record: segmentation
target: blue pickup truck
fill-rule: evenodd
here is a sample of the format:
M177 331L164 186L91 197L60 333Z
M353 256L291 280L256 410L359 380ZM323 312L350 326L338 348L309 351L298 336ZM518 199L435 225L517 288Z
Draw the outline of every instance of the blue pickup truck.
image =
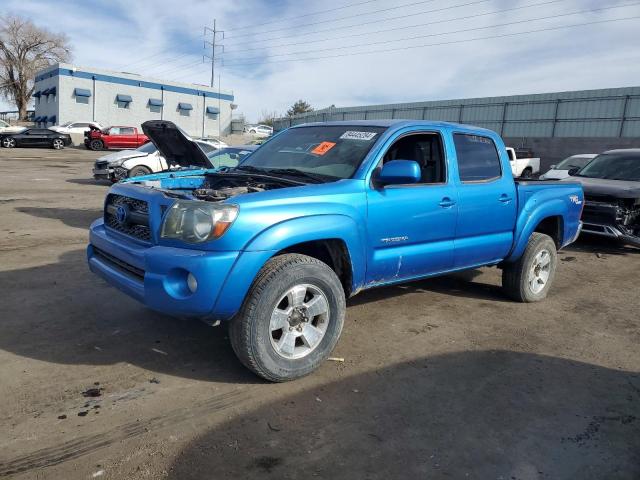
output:
M504 144L494 131L443 122L382 120L307 124L283 130L232 168L214 169L194 142L170 121L148 121L142 128L170 163L188 168L129 179L111 187L104 204L104 215L90 226L89 268L114 286L156 311L181 317L196 317L214 325L228 320L231 344L242 364L269 381L285 381L308 374L329 356L340 336L345 315L345 299L365 289L483 266L496 266L501 269L505 294L519 302L534 302L547 297L557 266L557 250L574 241L580 232L583 194L580 184L514 180Z

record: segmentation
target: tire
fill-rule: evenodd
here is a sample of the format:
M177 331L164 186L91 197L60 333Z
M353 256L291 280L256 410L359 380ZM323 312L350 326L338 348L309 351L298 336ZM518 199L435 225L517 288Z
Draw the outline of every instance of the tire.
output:
M9 137L5 137L2 141L2 146L6 148L12 148L16 147L16 140L13 138Z
M531 179L532 177L532 169L530 168L526 168L522 173L521 178L527 179Z
M139 166L133 167L128 173L128 178L146 175L148 175L152 173L150 169L144 166Z
M104 149L104 145L103 141L99 140L91 140L89 144L89 148L92 150L96 151L97 150L102 150Z
M315 370L328 357L338 341L342 330L346 308L344 291L338 277L328 265L312 257L298 254L284 254L269 260L257 275L238 315L229 324L229 335L232 347L241 363L260 377L273 382L284 382L307 375ZM309 313L307 306L321 313L326 306L326 311L313 317L304 317ZM295 318L297 305L302 308L303 316ZM284 325L281 330L275 329L280 322ZM323 331L319 338L317 331Z
M257 131L253 129L248 132L251 134L255 134L256 132Z
M62 139L57 138L52 141L52 145L51 145L53 149L60 150L64 148L64 140Z
M502 275L502 281L503 289L510 298L519 302L528 303L540 301L546 297L554 279L557 266L557 252L555 243L552 238L545 234L533 232L523 254L518 261L506 264L503 268Z

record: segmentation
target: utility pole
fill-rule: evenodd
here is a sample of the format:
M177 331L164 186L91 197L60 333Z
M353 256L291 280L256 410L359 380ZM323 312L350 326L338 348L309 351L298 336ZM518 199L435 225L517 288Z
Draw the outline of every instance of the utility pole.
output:
M222 53L224 53L224 45L217 43L219 33L224 41L224 31L217 30L216 23L216 19L214 19L213 24L213 29L206 26L204 28L204 37L211 35L211 41L204 39L204 46L205 50L209 45L211 48L211 55L203 54L203 62L208 58L211 62L211 73L210 86L213 87L215 86L215 69L216 53L218 48L222 48Z

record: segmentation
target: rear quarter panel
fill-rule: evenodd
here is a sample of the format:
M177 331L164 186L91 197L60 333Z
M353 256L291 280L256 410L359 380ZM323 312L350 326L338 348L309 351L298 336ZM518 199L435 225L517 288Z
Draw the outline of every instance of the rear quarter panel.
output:
M516 182L519 208L515 231L514 247L505 261L515 261L523 254L530 236L542 221L550 217L562 217L562 227L560 245L562 247L573 241L579 229L581 212L584 204L584 195L580 183L533 181L528 182Z

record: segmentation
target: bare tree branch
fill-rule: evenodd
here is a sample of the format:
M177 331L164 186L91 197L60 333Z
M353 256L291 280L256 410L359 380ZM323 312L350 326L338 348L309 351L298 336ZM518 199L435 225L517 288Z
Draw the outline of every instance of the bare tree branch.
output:
M16 16L11 15L0 18L0 94L16 104L21 119L26 119L26 111L29 100L33 94L35 76L38 71L54 63L70 61L71 57L71 50L67 36L63 34L56 34L35 25L29 20Z

